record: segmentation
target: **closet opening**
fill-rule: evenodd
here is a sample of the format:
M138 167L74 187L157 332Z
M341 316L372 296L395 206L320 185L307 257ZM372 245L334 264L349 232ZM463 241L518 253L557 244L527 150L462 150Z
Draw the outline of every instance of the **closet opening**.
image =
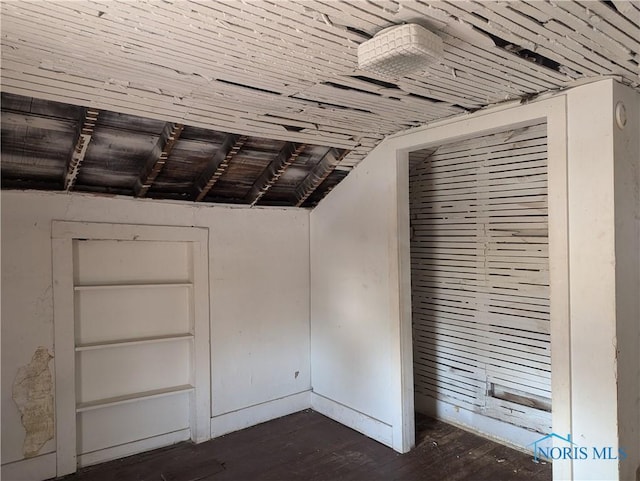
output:
M551 345L549 257L547 124L543 118L524 124L449 142L409 153L409 199L414 402L416 414L437 418L524 451L531 452L530 443L552 432Z

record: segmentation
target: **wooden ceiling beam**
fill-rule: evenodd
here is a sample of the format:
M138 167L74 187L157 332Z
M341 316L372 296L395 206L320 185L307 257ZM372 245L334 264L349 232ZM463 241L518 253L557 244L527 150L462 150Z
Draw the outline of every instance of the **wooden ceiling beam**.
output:
M340 163L343 158L349 153L349 150L339 150L335 148L331 148L298 187L295 192L296 200L296 207L300 207L316 190L322 183Z
M160 150L158 155L153 155L146 164L143 171L134 188L136 197L144 197L159 175L168 159L184 128L184 124L172 123L168 122L164 127L154 151Z
M207 196L209 192L225 171L233 158L240 150L249 137L247 136L230 134L225 137L222 145L216 152L207 165L197 181L195 185L195 201L200 202Z
M260 176L254 183L246 199L252 207L257 204L260 200L277 181L288 168L293 164L306 148L306 144L301 144L287 143L270 163Z
M99 114L99 110L88 108L84 110L81 121L81 126L77 136L74 148L65 173L64 184L64 189L68 192L72 190L75 184L82 163L84 159L90 142L92 137Z

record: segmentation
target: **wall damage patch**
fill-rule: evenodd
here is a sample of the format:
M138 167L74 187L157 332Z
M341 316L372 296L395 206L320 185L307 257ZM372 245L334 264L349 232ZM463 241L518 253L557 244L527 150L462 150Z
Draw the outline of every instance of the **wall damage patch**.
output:
M23 448L24 457L31 457L36 456L45 443L54 437L54 430L53 384L49 363L53 357L46 348L41 346L35 352L29 364L20 368L13 383L12 396L21 414L21 420L26 432Z

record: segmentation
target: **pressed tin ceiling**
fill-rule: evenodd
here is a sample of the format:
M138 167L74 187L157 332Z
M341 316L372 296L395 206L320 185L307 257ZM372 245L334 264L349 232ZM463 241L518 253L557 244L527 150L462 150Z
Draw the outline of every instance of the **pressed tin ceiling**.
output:
M94 191L211 202L313 206L385 136L411 127L474 110L506 100L524 98L606 76L639 88L640 3L636 1L557 1L468 2L368 0L344 2L335 0L275 1L82 1L2 2L2 186ZM386 27L407 22L421 24L444 40L444 57L426 70L401 79L376 76L357 69L357 46Z

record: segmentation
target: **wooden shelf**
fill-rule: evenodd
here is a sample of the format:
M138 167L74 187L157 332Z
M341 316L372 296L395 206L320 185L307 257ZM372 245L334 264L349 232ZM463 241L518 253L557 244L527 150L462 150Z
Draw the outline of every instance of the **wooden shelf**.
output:
M187 384L188 385L183 385L126 395L77 404L76 409L77 413L98 409L145 400L169 396L194 391L194 386Z
M189 282L179 282L175 283L143 283L121 284L96 284L78 285L74 286L74 291L104 290L123 289L137 289L154 288L165 287L176 288L191 287L194 285Z
M193 334L187 333L175 334L163 336L159 336L140 338L136 338L113 341L83 344L75 347L75 352L121 347L145 344L150 344L185 340L189 340L194 338Z

